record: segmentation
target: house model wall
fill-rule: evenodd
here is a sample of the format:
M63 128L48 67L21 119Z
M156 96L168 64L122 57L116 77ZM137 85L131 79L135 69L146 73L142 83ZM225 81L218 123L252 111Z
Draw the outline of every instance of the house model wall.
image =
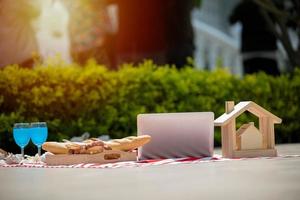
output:
M263 137L260 131L255 127L253 122L250 122L250 123L242 125L239 129L236 134L237 140L237 150L241 150L258 149L262 149L263 147Z
M282 120L260 106L253 102L249 101L241 102L235 106L233 101L228 101L230 102L226 102L225 107L226 112L214 121L215 126L221 126L222 142L222 153L224 157L232 158L247 157L273 156L277 156L277 152L275 147L274 124L279 124ZM249 124L236 131L236 118L246 111L248 111L254 115L259 118L259 129L255 128L254 124ZM260 139L259 134L262 134Z

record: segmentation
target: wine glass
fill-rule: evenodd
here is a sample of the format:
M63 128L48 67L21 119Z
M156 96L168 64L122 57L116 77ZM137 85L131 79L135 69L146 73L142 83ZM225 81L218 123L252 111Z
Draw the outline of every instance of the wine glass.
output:
M24 150L25 146L27 146L30 140L30 136L29 129L30 126L29 123L15 123L13 129L13 136L16 143L21 149L21 153L23 158L24 156Z
M38 148L38 155L41 156L41 148L42 144L46 141L48 135L48 131L46 122L34 122L36 123L31 123L31 137L32 141Z

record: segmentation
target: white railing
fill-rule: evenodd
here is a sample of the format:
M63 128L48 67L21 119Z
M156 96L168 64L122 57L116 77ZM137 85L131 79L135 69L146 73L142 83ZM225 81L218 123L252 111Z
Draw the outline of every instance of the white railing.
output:
M195 34L195 44L196 48L194 57L197 66L201 69L207 69L212 70L221 64L224 67L228 68L232 73L240 75L242 74L242 66L241 59L239 51L239 41L228 36L228 35L217 29L200 21L197 17L193 17L192 22Z

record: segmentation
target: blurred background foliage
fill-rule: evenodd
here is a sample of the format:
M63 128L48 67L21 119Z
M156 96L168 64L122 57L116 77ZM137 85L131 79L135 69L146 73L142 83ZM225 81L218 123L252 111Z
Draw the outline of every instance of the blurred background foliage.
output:
M0 148L13 152L19 152L19 147L13 142L12 131L13 124L17 122L24 122L47 121L49 132L48 140L59 141L89 132L94 138L107 133L113 138L118 138L136 134L136 116L140 113L213 111L216 118L224 113L224 101L233 100L237 103L243 100L251 100L255 102L283 119L283 123L276 126L276 143L289 142L300 142L300 126L298 114L300 113L300 70L296 70L294 74L274 77L263 74L251 75L240 78L230 74L226 69L220 69L210 72L197 70L187 66L179 70L170 65L158 66L150 61L146 61L136 66L125 64L117 71L107 70L106 66L100 66L91 61L84 66L59 64L44 66L39 66L33 69L26 69L15 66L8 66L0 71ZM253 115L245 114L238 118L238 126L242 123L253 119ZM216 128L215 144L220 146L220 133ZM26 153L36 152L32 144L26 148Z

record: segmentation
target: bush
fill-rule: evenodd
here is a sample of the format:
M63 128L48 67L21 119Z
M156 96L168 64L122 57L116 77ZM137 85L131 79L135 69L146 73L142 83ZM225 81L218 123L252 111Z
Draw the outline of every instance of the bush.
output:
M12 138L12 127L14 123L19 122L45 121L48 123L49 135L48 140L59 140L82 134L85 130L95 137L104 134L108 134L113 138L125 137L136 133L136 117L138 113L167 112L213 111L216 118L224 112L224 102L229 99L238 102L242 100L253 100L283 119L283 125L276 125L276 142L300 142L299 134L300 126L297 115L300 111L299 105L300 99L300 71L296 72L293 77L283 76L276 78L263 74L248 76L242 79L234 76L221 69L211 72L196 70L190 67L179 70L169 66L160 67L147 60L138 66L124 65L119 71L109 71L103 66L98 66L91 62L84 67L76 66L41 66L32 70L19 68L15 66L10 66L0 71L0 147L13 152L19 151ZM220 136L217 129L215 138L216 144L220 144ZM241 122L249 119L249 116L243 116L238 120Z

